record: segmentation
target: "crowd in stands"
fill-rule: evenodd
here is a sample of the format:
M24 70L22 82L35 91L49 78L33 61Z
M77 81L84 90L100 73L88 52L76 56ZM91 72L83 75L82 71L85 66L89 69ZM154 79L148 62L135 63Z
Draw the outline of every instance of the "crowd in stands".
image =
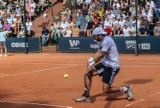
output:
M6 32L7 37L18 37L16 38L24 37L26 31L26 34L29 37L33 37L34 35L34 30L32 22L43 13L47 8L48 7L52 5L53 0L25 0L26 10L24 10L24 0L0 0L0 29L1 29ZM26 13L26 18L24 18L24 13ZM26 30L25 30L24 28L26 28Z
M53 17L51 21L50 34L51 32L51 38L55 39L58 37L91 37L92 35L92 30L96 27L98 26L103 27L108 36L125 36L123 37L132 36L136 36L136 30L139 37L140 36L160 36L160 0L138 0L137 3L137 14L136 11L136 0L68 0L66 7L61 13L58 17L62 20L58 20L58 18ZM137 24L137 31L136 28L136 22ZM136 19L136 15L137 17L137 22ZM76 17L74 16L76 13Z

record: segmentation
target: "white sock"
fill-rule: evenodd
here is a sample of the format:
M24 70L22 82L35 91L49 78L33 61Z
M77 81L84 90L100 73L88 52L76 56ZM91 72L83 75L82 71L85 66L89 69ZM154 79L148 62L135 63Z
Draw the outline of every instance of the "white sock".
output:
M121 91L125 93L126 91L127 93L128 88L124 86L125 87L121 87Z

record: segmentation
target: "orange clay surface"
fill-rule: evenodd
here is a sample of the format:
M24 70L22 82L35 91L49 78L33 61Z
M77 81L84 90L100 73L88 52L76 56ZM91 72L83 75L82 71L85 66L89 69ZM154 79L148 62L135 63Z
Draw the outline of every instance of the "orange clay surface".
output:
M98 76L93 78L91 93L95 100L91 103L78 103L74 102L74 99L80 97L84 89L84 83L83 76L86 71L86 64L88 60L92 54L71 54L67 53L41 54L42 53L34 54L26 54L10 54L7 58L3 57L0 58L0 108L160 108L160 55L141 55L137 56L133 55L120 55L121 69L119 73L116 77L114 81L113 86L121 86L131 84L134 90L134 101L126 101L126 95L122 93L102 94L102 85L101 78ZM67 79L62 76L66 73L70 75Z

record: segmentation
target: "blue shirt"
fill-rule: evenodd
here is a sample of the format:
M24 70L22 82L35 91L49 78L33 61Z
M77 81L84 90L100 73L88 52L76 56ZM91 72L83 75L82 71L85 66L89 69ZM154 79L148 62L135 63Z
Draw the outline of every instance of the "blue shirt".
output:
M0 42L5 42L6 40L5 41L6 32L0 32Z

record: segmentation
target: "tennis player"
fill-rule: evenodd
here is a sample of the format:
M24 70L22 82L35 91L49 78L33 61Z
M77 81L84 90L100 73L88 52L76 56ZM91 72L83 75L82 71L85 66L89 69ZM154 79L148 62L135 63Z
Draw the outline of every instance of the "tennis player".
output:
M115 77L119 71L120 69L119 55L117 49L116 45L114 41L111 37L107 36L103 29L100 27L98 27L94 29L92 34L96 40L96 41L100 42L99 46L99 50L88 60L88 71L84 76L84 81L85 87L84 92L80 98L74 100L77 102L88 102L91 100L90 96L90 92L92 81L92 77L99 75L101 78L102 76L103 86L103 92L106 93L111 93L122 92L127 94L127 98L130 102L133 98L133 92L132 87L131 85L120 87L113 87L111 86Z
M7 57L7 53L6 40L6 31L4 31L1 27L0 30L0 46L1 52L0 57L2 57L3 55L3 46L5 50L5 55L4 56Z

